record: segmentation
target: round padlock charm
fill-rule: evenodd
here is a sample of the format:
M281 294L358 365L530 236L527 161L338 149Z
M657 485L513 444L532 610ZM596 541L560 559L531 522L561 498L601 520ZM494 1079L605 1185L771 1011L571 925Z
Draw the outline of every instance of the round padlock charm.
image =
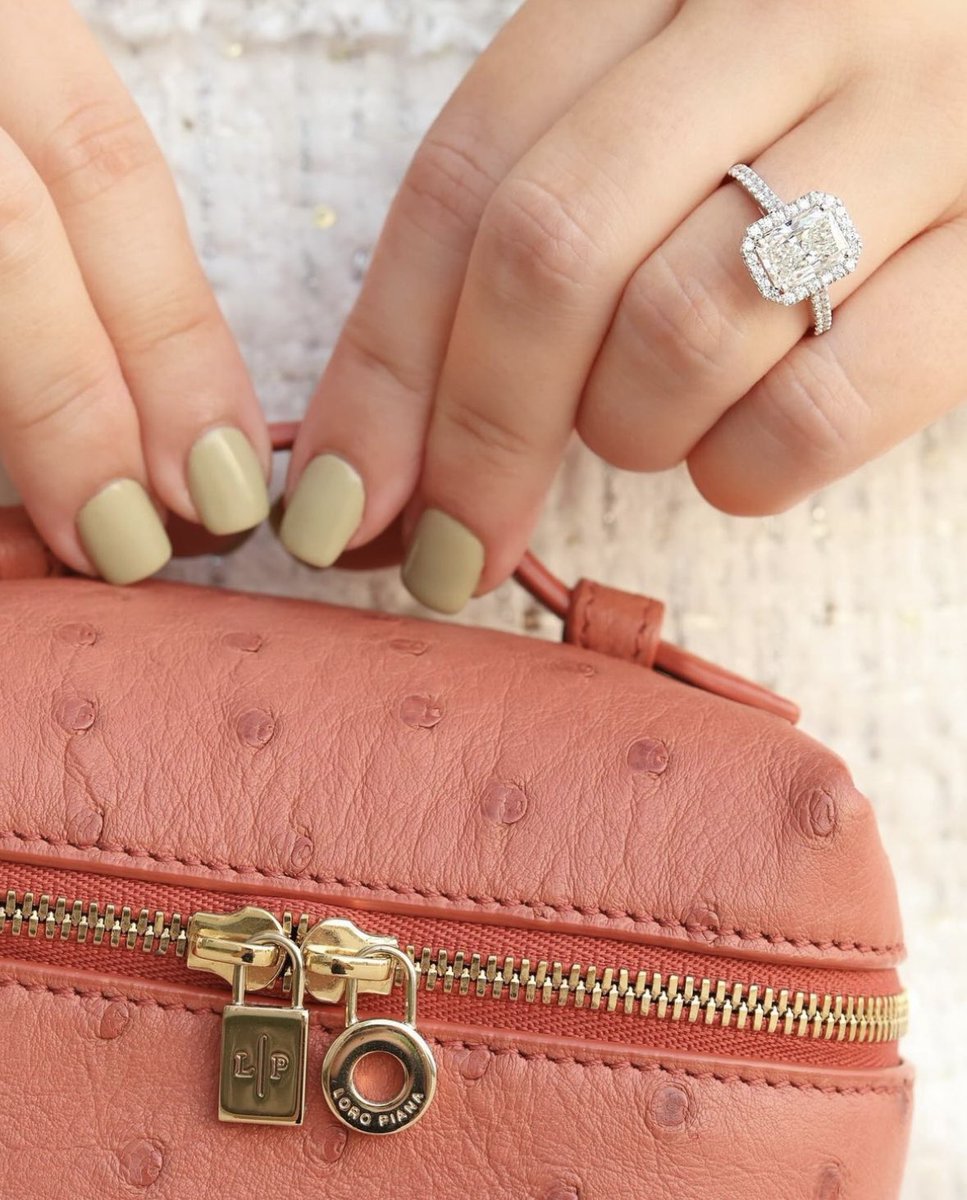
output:
M322 1068L322 1084L326 1101L336 1117L352 1129L371 1134L391 1134L413 1125L422 1118L432 1100L436 1085L436 1064L429 1045L415 1027L416 1015L417 977L415 966L408 956L398 948L381 946L364 949L359 956L388 954L402 965L406 982L406 1010L403 1022L387 1018L359 1019L357 1013L357 982L350 977L346 986L346 1028L335 1039L327 1051ZM354 1082L354 1072L361 1059L373 1053L385 1054L396 1060L403 1069L404 1082L396 1097L383 1101L369 1100L360 1093Z

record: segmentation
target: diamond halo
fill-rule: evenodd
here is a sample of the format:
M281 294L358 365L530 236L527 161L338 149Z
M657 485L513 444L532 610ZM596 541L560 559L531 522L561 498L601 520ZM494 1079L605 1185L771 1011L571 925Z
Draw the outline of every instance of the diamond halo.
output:
M788 306L810 299L814 311L816 335L826 332L831 325L831 309L828 293L829 286L855 270L862 250L862 241L841 199L826 192L813 191L786 205L751 168L739 163L729 173L763 209L764 215L747 229L741 248L744 261L761 294L769 300Z

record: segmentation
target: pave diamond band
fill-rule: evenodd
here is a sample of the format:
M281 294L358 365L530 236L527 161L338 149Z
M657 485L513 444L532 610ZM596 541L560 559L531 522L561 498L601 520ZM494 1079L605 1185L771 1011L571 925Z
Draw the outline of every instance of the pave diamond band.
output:
M810 299L814 316L814 333L818 336L831 328L832 311L828 287L855 270L862 247L862 242L842 202L828 193L813 191L789 204L784 203L752 168L739 163L729 171L729 177L739 183L763 212L763 217L748 227L742 245L742 254L753 280L765 298L787 305Z

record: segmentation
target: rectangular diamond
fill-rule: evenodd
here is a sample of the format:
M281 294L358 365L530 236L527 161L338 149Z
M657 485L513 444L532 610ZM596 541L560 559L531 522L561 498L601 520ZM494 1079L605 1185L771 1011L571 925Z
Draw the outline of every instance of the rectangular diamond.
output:
M789 293L803 286L814 285L819 277L841 266L849 253L847 237L832 212L826 211L819 205L813 205L762 236L756 243L756 254L770 281L781 293Z

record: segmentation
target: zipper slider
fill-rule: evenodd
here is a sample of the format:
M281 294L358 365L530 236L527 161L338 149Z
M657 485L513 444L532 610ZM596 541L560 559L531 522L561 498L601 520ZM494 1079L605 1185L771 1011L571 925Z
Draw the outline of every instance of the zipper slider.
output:
M390 995L395 982L397 965L389 951L400 949L396 937L368 934L346 918L331 918L318 923L302 938L301 947L306 976L306 988L315 999L327 1003L338 1003L343 1000L348 982L353 980L359 992Z
M255 906L248 906L229 914L197 913L189 919L186 961L188 968L212 972L234 986L238 969L245 967L245 991L264 990L273 984L286 964L286 953L268 935L284 936L283 924L271 913Z
M352 1129L371 1134L393 1134L421 1119L433 1098L436 1085L436 1065L431 1048L416 1028L418 980L415 964L393 936L368 934L346 918L330 918L317 923L298 943L285 935L281 922L265 909L248 907L229 914L195 913L188 926L187 966L213 973L232 983L234 997L223 1013L219 1114L221 1120L273 1124L301 1124L303 1119L309 1014L303 1004L305 990L324 1003L346 1002L346 1026L329 1047L323 1065L323 1092L334 1115ZM354 1073L358 1060L377 1051L397 1059L405 1078L398 1096L382 1102L368 1100L355 1086ZM359 1020L356 1006L359 993L391 994L399 970L405 986L405 1014L402 1021L381 1017ZM287 961L291 963L291 1007L246 1004L246 993L269 987L280 975Z

